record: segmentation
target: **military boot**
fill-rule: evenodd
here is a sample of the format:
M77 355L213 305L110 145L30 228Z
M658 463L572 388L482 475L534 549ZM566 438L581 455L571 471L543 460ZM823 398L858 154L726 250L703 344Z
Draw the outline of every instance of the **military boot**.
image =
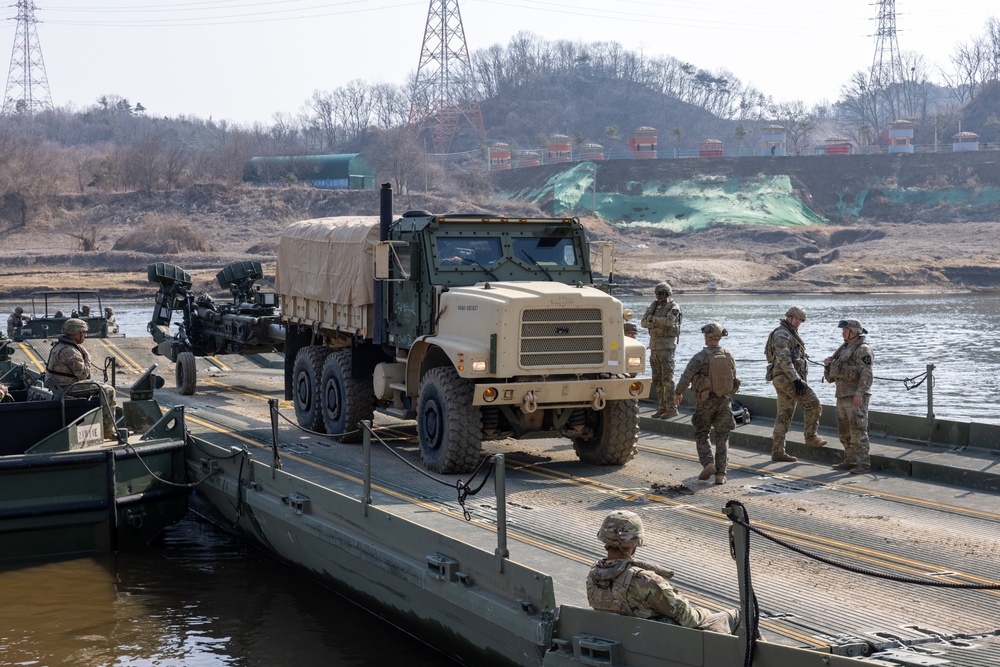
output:
M784 439L774 438L772 446L772 461L781 462L793 462L797 461L797 457L792 456L786 453Z
M703 469L697 478L700 480L706 480L714 474L716 473L716 466L714 462L709 463L704 465Z
M654 412L652 413L651 418L658 418L662 417L665 411L665 409L661 407Z
M847 471L851 474L863 474L870 473L872 469L870 463L866 462L859 462L853 467Z
M828 441L815 434L813 435L805 437L805 445L816 448L820 448L826 445Z
M848 459L846 459L839 463L832 465L831 468L837 470L849 470L853 468L858 465L857 461L853 461Z
M678 416L678 412L675 406L668 406L660 417L665 419L674 417Z
M715 485L723 485L727 483L727 475L723 472L719 473L716 473L715 478Z

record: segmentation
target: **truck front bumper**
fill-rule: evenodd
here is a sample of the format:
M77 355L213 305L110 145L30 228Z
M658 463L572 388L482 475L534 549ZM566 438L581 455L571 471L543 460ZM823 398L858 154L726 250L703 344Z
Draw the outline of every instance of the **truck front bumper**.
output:
M473 395L473 406L518 405L526 412L533 412L539 408L570 408L588 407L602 410L606 401L646 398L650 392L650 382L648 378L609 378L605 379L515 382L495 383L481 381L476 384Z

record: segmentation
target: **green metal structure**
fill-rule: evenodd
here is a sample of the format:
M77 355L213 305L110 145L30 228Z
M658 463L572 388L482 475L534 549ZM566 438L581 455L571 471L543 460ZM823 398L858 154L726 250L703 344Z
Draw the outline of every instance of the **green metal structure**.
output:
M375 171L372 162L362 153L348 154L260 157L252 157L244 167L243 182L264 185L275 185L297 183L303 183L323 189L375 190Z

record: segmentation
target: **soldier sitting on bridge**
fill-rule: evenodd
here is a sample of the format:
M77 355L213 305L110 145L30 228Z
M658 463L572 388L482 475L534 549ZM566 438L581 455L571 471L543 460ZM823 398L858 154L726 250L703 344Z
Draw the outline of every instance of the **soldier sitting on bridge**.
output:
M610 513L604 520L596 536L606 545L607 557L598 561L591 569L586 584L588 601L595 610L612 612L628 616L667 622L686 627L734 634L740 622L740 610L736 609L715 612L692 605L674 589L669 580L673 577L673 572L663 567L634 559L635 549L643 544L644 532L641 518L633 512L619 510Z

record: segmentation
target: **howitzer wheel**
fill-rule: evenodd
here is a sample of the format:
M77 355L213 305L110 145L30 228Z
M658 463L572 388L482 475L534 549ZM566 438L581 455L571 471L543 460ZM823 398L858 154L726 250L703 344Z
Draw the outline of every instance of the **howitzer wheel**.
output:
M573 439L574 450L582 462L595 465L623 465L635 456L639 430L639 409L637 400L616 400L608 402L603 410L588 410L587 425L593 430L589 437L577 437Z
M197 368L195 355L189 351L185 351L178 354L175 366L175 374L176 386L182 395L192 395L196 392L197 378Z
M323 433L325 429L322 409L320 387L323 365L329 351L321 346L308 346L300 349L296 355L293 367L293 401L297 421L300 426L311 431Z
M451 474L471 472L475 468L482 450L482 414L480 408L472 406L474 383L459 377L457 371L450 367L440 367L429 371L422 380L417 410L418 434L421 457L426 468L434 472Z
M360 422L374 417L375 400L372 376L352 378L352 359L350 350L339 350L330 354L323 365L320 394L323 420L327 434L346 434L338 440L345 442L361 442L363 435Z

